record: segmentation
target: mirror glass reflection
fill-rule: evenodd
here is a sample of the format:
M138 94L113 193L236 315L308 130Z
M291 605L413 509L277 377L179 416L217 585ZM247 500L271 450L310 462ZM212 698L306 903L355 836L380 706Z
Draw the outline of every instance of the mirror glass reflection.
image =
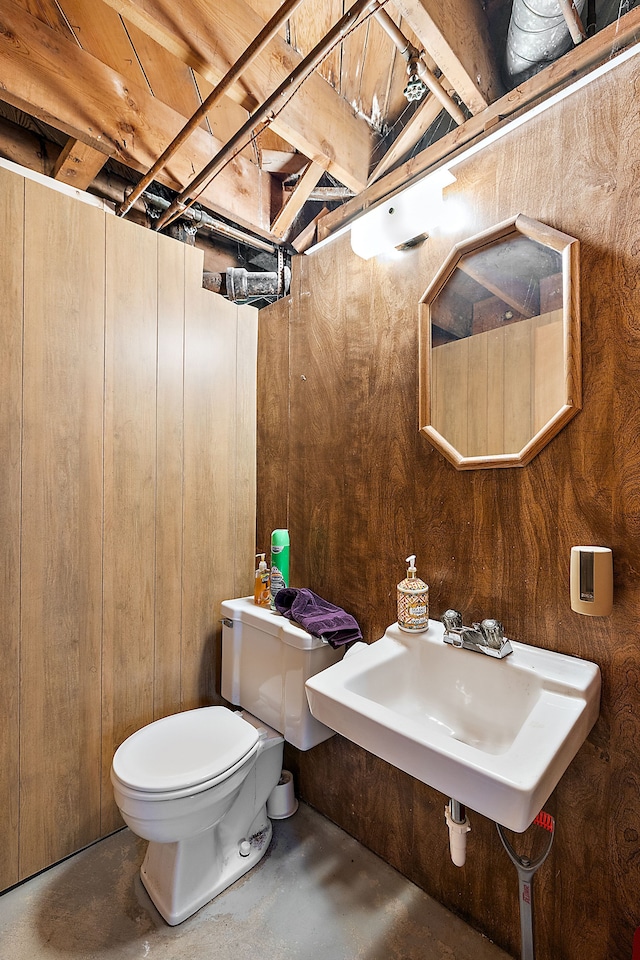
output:
M428 382L427 423L423 429L457 467L523 465L546 442L545 431L553 435L580 406L574 383L569 396L567 375L575 330L577 297L572 307L571 247L578 242L526 219L527 236L516 227L519 217L507 228L478 238L478 243L459 245L422 300L428 311L428 370L423 372Z

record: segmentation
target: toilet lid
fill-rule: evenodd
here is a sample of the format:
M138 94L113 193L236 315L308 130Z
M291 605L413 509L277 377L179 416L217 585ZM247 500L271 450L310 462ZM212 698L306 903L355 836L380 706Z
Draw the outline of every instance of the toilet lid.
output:
M219 776L251 752L259 737L258 731L238 714L224 707L206 707L183 712L153 722L134 733L116 751L113 761L113 771L121 782L138 790L152 792L192 787Z

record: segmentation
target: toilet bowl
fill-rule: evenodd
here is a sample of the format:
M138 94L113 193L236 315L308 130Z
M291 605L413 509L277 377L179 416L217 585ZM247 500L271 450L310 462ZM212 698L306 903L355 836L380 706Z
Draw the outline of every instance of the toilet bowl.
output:
M150 841L141 870L141 880L160 914L171 926L180 923L250 869L261 859L268 847L273 828L266 812L266 803L281 775L284 737L245 712L240 714L223 707L205 707L162 718L137 731L116 750L111 772L114 795L125 823L140 837Z
M342 654L274 612L254 606L252 597L223 602L222 696L244 710L237 711L224 706L203 707L162 718L139 729L119 746L113 758L111 777L115 799L123 818L133 832L150 842L140 871L143 884L160 914L171 926L182 922L258 863L268 849L273 827L267 813L267 802L281 779L284 739L304 751L335 734L310 715L304 687L306 679L340 659Z

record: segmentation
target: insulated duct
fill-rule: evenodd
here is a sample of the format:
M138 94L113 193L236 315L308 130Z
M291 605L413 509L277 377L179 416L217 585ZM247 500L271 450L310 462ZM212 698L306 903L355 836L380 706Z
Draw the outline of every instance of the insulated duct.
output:
M287 295L290 286L291 272L289 266L284 266L281 272L249 272L243 268L227 268L225 274L205 272L203 276L203 288L219 293L236 302L249 302L262 298L276 299Z
M512 88L522 81L532 76L547 65L557 59L569 49L574 41L563 9L564 3L560 0L513 0L513 4L506 43L505 69L505 79L508 87ZM585 0L577 0L572 4L570 0L568 5L573 5L577 20L585 4Z

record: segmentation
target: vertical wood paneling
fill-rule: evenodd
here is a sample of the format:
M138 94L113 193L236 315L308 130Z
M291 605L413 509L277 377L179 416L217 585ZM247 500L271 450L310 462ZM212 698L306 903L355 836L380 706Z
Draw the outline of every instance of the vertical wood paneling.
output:
M217 699L217 610L221 599L251 590L255 531L256 309L236 306L202 288L202 253L0 168L0 294L4 308L0 328L0 443L4 460L0 478L0 533L5 554L0 586L0 801L4 813L0 833L0 890L122 825L113 801L109 773L114 749L128 735L155 717L180 709L184 689L190 705ZM188 465L184 453L184 382L189 414ZM185 295L185 256L189 262L188 291ZM185 357L185 306L189 347Z
M202 251L186 250L186 285L185 362L184 433L184 532L182 705L185 710L211 702L218 689L220 627L219 603L233 595L235 583L234 561L235 549L235 479L236 433L234 418L236 391L236 337L237 309L235 305L202 289Z
M258 315L255 309L245 305L237 307L235 421L236 427L235 482L235 576L232 596L242 596L252 594L254 585L254 559L257 548L256 539L256 467Z
M500 398L498 410L493 409L493 416L489 409L489 404L485 398L487 413L486 445L485 452L490 453L508 449L505 445L505 419L504 415L505 397L505 361L504 356L505 348L504 331L499 328L487 332L486 336L488 356L487 383L487 391L491 396Z
M100 742L100 672L102 561L102 465L104 285L104 213L30 181L25 182L25 247L29 254L25 264L24 421L22 516L21 771L20 874L26 876L99 836Z
M153 718L155 563L157 289L157 236L134 225L108 216L106 259L107 294L106 303L104 536L103 659L103 762L102 831L115 828L121 822L114 803L109 775L114 749L136 729Z
M542 428L561 407L564 401L563 390L564 385L563 344L563 322L561 314L554 320L559 314L555 312L541 317L533 332L534 380L533 413L533 432L535 433Z
M157 425L157 460L155 605L154 698L154 719L179 710L181 689L182 600L182 537L183 427L185 274L184 259L185 246L158 235Z
M260 438L261 457L260 468L260 482L256 488L257 532L256 550L269 554L271 530L279 528L288 528L289 452L289 328L290 298L283 298L260 312L258 328L257 385L257 433ZM295 260L291 282L297 290L299 260Z
M530 348L531 336L530 324L522 323L513 323L504 328L504 366L503 370L504 396L500 398L504 414L504 449L508 452L519 452L532 437L532 395L531 352Z
M503 407L503 372L501 367L496 371L491 369L495 362L495 352L489 349L489 339L487 335L470 336L459 343L447 345L454 350L463 344L466 357L466 402L455 393L444 398L445 405L453 412L465 411L467 415L466 431L464 437L464 453L469 456L482 455L488 452L488 438L491 433L491 427L497 418L492 415L494 406L498 406L501 415ZM455 390L456 379L454 374L445 385ZM444 432L443 437L449 439L449 435ZM493 341L492 346L500 346ZM499 378L494 378L497 371Z
M3 547L3 561L0 573L0 617L2 625L0 648L0 703L2 707L2 732L0 736L0 807L4 812L0 822L0 889L19 880L18 847L19 787L19 667L20 645L20 507L21 473L22 387L24 184L20 178L0 168L0 194L3 198L0 237L0 302L2 306L2 322L0 326L0 443L0 541Z

